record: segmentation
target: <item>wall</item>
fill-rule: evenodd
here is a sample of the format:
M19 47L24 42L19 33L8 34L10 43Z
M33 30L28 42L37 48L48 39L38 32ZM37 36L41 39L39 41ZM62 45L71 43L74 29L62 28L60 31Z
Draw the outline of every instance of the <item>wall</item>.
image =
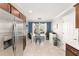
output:
M65 43L69 42L70 41L74 41L74 39L77 39L78 41L78 29L75 28L75 11L73 7L72 9L68 11L68 12L57 18L53 21L53 31L57 33L58 34L58 38L62 41L60 41L60 46L59 44L60 48L61 48L65 50Z

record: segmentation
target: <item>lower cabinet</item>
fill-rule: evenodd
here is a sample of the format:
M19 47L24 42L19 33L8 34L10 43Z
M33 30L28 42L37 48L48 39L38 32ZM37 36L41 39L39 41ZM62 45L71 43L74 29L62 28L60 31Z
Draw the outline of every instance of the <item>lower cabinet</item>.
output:
M66 52L66 56L75 56L71 51L67 50Z
M66 56L79 56L79 50L78 50L71 46L67 44L66 45Z

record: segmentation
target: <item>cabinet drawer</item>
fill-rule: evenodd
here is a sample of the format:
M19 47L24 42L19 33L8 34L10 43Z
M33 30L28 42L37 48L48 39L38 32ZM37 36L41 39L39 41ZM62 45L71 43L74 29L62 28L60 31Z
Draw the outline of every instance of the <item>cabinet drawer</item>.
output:
M6 3L0 3L0 8L1 8L6 11L10 12L10 4Z
M75 49L75 48L67 44L66 45L66 50L70 51L73 55L79 56L79 50Z

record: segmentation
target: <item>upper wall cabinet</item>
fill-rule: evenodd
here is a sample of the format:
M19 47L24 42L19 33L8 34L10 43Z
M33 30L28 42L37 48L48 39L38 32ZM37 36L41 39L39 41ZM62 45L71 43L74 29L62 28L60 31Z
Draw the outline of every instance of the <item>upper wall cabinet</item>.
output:
M0 3L0 8L10 13L24 21L26 20L26 17L18 10L12 5L9 3Z
M75 11L76 15L75 13L76 18L75 16L76 20L76 28L79 28L79 4L77 4L73 7L75 7Z
M19 18L20 16L20 15L19 11L15 8L11 6L11 14L12 14Z
M24 22L26 19L26 18L21 12L20 14L20 18L23 19Z
M4 9L6 11L10 12L10 5L7 3L0 3L0 8Z

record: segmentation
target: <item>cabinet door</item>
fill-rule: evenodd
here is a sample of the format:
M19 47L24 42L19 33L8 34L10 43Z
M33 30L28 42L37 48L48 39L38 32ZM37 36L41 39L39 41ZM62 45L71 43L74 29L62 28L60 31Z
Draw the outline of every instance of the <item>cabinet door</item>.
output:
M66 52L66 56L76 56L68 50Z
M19 11L13 7L11 5L11 14L13 14L15 16L19 18L20 16Z
M20 12L20 17L24 22L26 19L26 17L22 14Z
M67 44L66 45L66 55L69 56L79 56L79 50L78 50L71 46Z
M9 12L10 12L10 4L6 3L0 3L0 8L1 8Z
M23 20L26 21L26 16L23 15Z
M75 6L76 16L76 28L79 28L79 5L77 5Z

